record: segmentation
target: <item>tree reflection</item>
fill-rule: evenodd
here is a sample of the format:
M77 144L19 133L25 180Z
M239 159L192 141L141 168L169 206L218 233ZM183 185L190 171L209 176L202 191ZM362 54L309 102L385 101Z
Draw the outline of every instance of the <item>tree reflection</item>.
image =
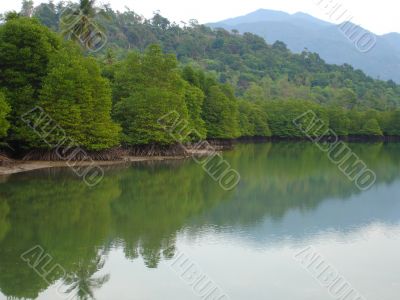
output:
M81 260L76 263L76 270L64 280L65 284L69 286L66 292L69 294L73 293L76 295L76 299L82 300L95 299L94 294L94 289L100 289L110 278L109 274L100 276L98 277L94 277L94 274L101 270L104 266L105 260L100 254L98 257L92 258L88 261L81 261Z
M11 176L7 181L0 184L0 290L5 296L23 299L33 299L50 286L21 260L20 254L39 244L65 269L68 276L65 282L68 286L68 292L73 293L80 299L93 299L96 291L109 281L109 275L96 275L103 269L107 253L113 248L122 248L126 257L131 260L141 257L148 268L156 268L161 260L171 259L175 254L177 236L183 231L194 235L210 224L216 229L234 225L242 228L253 226L265 219L280 220L292 209L303 211L313 210L327 199L335 198L342 201L360 192L315 146L309 143L276 143L257 145L239 145L235 151L224 153L224 157L241 175L242 180L237 188L230 192L223 191L198 165L190 161L155 162L108 170L102 182L95 188L89 188L68 170L50 170ZM377 184L393 182L398 179L400 144L352 144L351 148L378 174ZM55 276L49 279L50 285L61 279Z

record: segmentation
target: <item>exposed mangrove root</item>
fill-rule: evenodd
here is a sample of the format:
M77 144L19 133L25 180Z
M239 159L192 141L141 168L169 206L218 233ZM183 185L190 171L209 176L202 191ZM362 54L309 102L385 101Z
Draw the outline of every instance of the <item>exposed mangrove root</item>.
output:
M141 157L188 157L194 155L208 155L217 151L232 150L236 143L272 142L285 141L310 141L305 137L278 137L243 137L237 140L221 139L210 139L205 142L195 143L184 145L179 144L167 145L152 144L120 147L101 151L86 151L80 148L66 149L35 149L25 153L19 151L15 152L9 152L0 149L0 165L3 166L14 161L10 157L27 161L91 161L108 161L129 160L128 156ZM347 142L400 142L400 136L346 136L342 137L337 138ZM319 141L332 141L332 137L323 137Z
M229 139L208 139L207 141L214 149L218 151L227 150L232 150L234 147L235 140Z
M5 153L1 152L0 153L0 166L5 166L9 165L14 161L8 157Z
M23 156L23 160L30 161L91 161L89 160L98 161L105 161L122 160L128 153L128 151L121 148L117 148L100 151L86 151L82 149L78 148L72 149L54 149L50 150L38 149L32 150Z
M129 151L129 155L132 156L144 156L144 157L148 156L152 157L157 156L186 156L189 154L183 146L179 144L169 145L165 146L165 145L150 144L148 145L138 145L127 148Z

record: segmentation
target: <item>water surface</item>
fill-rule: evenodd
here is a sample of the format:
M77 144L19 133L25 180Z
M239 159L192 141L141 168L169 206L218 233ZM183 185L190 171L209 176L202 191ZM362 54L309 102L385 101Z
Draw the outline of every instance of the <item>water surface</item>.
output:
M354 152L358 154L377 175L377 182L370 190L361 192L314 145L307 143L276 143L274 144L240 145L234 151L223 153L226 160L240 173L242 180L234 191L225 191L216 183L193 161L146 162L129 166L108 168L102 182L94 188L89 188L68 169L52 169L14 175L0 180L0 299L91 299L175 299L179 300L202 299L171 265L181 253L231 299L251 299L310 300L335 299L293 256L310 245L332 266L367 300L397 300L400 292L400 144L349 144ZM36 246L52 259L46 267L43 260L33 269L20 255ZM64 272L50 272L45 278L40 270L48 270L55 265L61 266ZM61 284L66 294L60 294L56 288Z

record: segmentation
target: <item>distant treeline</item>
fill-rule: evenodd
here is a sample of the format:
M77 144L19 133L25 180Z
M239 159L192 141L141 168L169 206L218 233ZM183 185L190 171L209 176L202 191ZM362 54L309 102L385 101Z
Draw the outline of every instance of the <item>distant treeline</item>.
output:
M168 146L180 142L188 142L198 139L233 139L241 137L266 137L275 136L285 138L304 137L304 133L294 125L293 120L303 113L312 110L329 127L339 135L375 136L390 135L400 135L400 110L394 107L390 110L379 110L348 104L349 99L345 96L338 102L321 103L312 98L294 97L261 97L257 87L251 85L246 93L241 95L237 89L214 72L209 72L191 63L179 64L175 54L165 53L160 45L149 45L144 52L132 50L120 59L115 59L108 50L104 57L85 55L76 43L63 40L60 35L40 23L37 19L25 17L15 13L9 13L0 28L0 138L15 149L48 149L52 146L43 142L43 137L37 134L20 118L35 107L41 107L65 132L68 137L86 150L99 151L122 145L135 146L155 144ZM172 111L178 112L200 135L186 137L179 142L167 132L157 120ZM46 138L55 144L60 137L58 131L46 132ZM282 86L280 93L288 92Z

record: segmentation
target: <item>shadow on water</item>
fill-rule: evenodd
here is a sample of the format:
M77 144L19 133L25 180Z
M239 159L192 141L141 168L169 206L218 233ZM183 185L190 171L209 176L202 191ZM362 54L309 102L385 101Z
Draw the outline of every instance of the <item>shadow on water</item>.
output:
M240 144L236 150L225 153L225 158L241 175L242 180L235 190L226 192L192 161L179 161L140 163L129 166L107 168L105 177L99 185L90 189L68 169L49 169L11 176L0 184L0 290L6 296L18 298L35 298L51 284L63 279L71 293L75 293L79 299L91 299L95 291L108 281L109 275L99 275L110 251L115 248L122 248L127 259L132 260L142 257L148 268L156 268L161 260L173 258L176 242L180 232L185 231L193 235L201 234L202 230L210 226L222 232L227 228L234 232L245 232L261 244L271 235L278 239L289 235L298 238L306 238L310 231L328 228L347 230L361 223L376 219L387 221L399 219L399 215L393 213L393 206L400 207L396 198L389 203L381 203L372 196L379 187L398 184L400 162L400 144L350 144L353 151L358 154L377 175L377 184L369 191L362 193L314 145L308 143ZM55 274L45 281L20 258L20 254L39 244L66 272L65 276Z

